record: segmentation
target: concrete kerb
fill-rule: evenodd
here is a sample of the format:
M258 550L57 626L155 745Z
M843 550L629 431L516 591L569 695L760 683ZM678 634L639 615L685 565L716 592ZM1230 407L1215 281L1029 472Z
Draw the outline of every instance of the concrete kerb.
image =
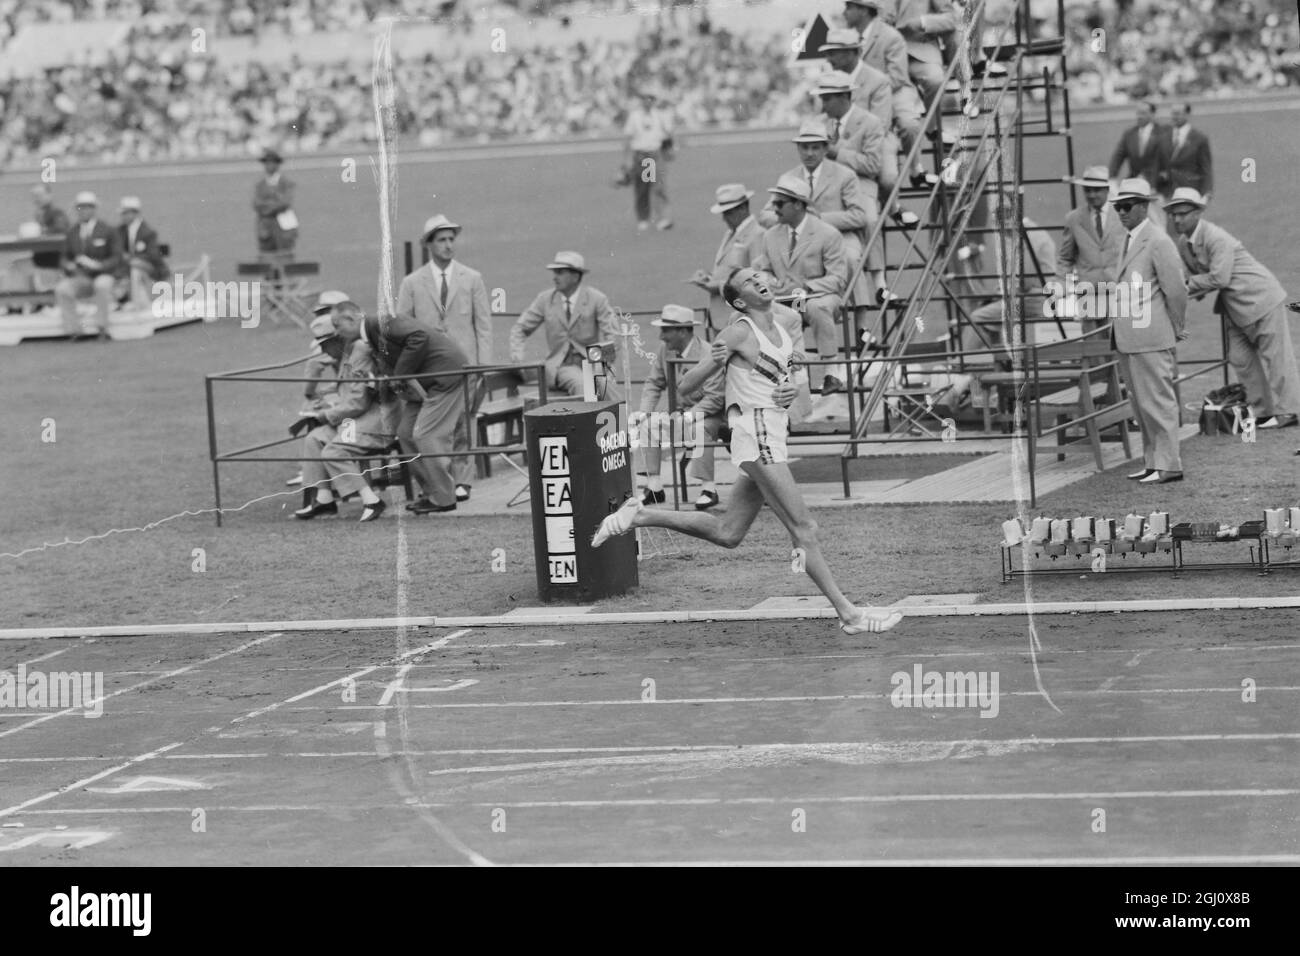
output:
M598 613L590 611L536 615L437 616L186 624L22 628L0 629L0 640L29 640L162 635L187 636L260 633L266 632L359 631L391 629L398 627L429 628L581 626L600 625L611 626L714 622L757 622L834 619L834 612L823 607L785 610L763 609L703 610ZM999 603L967 605L901 606L897 608L904 616L917 618L1086 614L1258 610L1300 608L1300 597L1236 597L1228 598L1026 603Z

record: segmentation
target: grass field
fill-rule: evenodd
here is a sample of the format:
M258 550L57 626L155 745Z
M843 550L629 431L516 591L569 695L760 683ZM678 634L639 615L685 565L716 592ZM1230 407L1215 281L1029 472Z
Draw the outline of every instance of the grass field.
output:
M204 373L283 360L305 352L305 335L288 325L244 329L228 322L179 328L135 344L33 343L0 352L10 397L0 433L10 451L0 469L11 503L0 518L6 553L128 528L211 506L202 388ZM378 615L392 610L396 520L362 528L336 522L290 523L295 494L250 504L217 532L209 517L181 517L152 529L0 559L6 624L39 625ZM400 167L395 236L411 236L428 213L444 208L465 224L459 256L485 272L489 287L505 289L507 311L518 311L547 280L544 262L560 246L584 250L593 268L590 280L626 309L652 309L667 300L699 304L679 281L712 254L719 226L706 212L715 182L738 179L760 188L793 161L792 147L780 142L686 147L670 174L678 227L667 233L636 234L627 195L606 185L613 154L417 163ZM854 509L840 513L828 544L834 566L847 568L850 592L865 601L930 591L999 594L993 544L1005 507L964 506L947 509ZM1297 486L1293 431L1244 446L1228 438L1194 440L1185 445L1189 481L1171 490L1136 489L1113 471L1074 485L1041 503L1046 514L1103 514L1164 507L1178 520L1243 520L1270 506L1291 503ZM1214 218L1242 238L1291 288L1300 288L1300 265L1288 252L1300 239L1300 229L1284 205L1300 184L1293 158L1300 153L1295 110L1198 117L1214 144L1219 172ZM405 536L417 577L410 613L496 612L535 598L525 513L473 522L430 520L412 524ZM227 275L251 243L247 196L256 170L213 171L198 175L173 167L114 186L83 176L111 204L120 192L137 192L181 260L203 249L213 255L216 277ZM790 579L782 531L766 519L754 530L743 580L727 572L735 557L683 539L681 553L647 565L639 594L613 603L620 607L684 607L723 599L743 608L770 594L811 587ZM298 170L304 255L320 255L330 285L374 305L379 231L373 193L364 181L339 184L337 168ZM221 445L250 444L281 434L296 407L297 385L219 386ZM1175 582L1141 577L1105 580L1107 595L1238 593L1241 577L1198 577ZM281 491L291 465L241 465L226 469L225 502L229 507ZM1104 159L1122 124L1102 123L1077 126L1077 165ZM1055 221L1064 210L1066 190L1038 187L1027 196L1026 209L1041 221ZM1213 355L1217 333L1202 303L1185 356ZM27 184L10 177L0 184L0 222L19 218ZM1099 583L1068 578L1036 582L1034 594L1096 593ZM1026 172L1048 176L1047 142L1038 139ZM1234 173L1247 157L1257 163L1257 182L1243 183ZM490 553L507 547L507 572L489 573ZM41 442L42 421L56 421L56 442ZM193 571L195 548L205 549L206 571ZM1276 578L1258 584L1267 594L1285 586ZM60 194L83 185L69 173Z

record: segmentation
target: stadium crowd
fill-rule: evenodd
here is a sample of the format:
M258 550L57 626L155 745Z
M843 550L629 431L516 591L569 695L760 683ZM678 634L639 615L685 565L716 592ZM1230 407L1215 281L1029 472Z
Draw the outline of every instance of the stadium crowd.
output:
M109 16L133 21L126 44L101 65L73 64L35 76L0 80L0 118L8 131L0 161L25 162L47 155L110 162L237 154L273 141L290 154L371 142L375 136L369 65L306 64L292 55L240 66L185 54L190 26L201 17L236 35L273 26L293 36L318 30L357 30L373 17L408 12L409 0L279 0L266 4L239 0L66 0L38 5L0 0L0 44L27 21ZM572 46L408 58L396 61L398 131L416 146L521 138L541 140L608 135L624 127L631 94L648 84L674 105L678 129L789 125L808 101L809 89L789 57L787 32L753 39L702 18L650 19L634 41L575 40ZM1119 102L1155 96L1224 95L1300 84L1300 43L1295 8L1281 2L1223 4L1210 0L1069 4L1069 66L1076 82L1076 102ZM1106 30L1104 50L1093 39L1097 29Z

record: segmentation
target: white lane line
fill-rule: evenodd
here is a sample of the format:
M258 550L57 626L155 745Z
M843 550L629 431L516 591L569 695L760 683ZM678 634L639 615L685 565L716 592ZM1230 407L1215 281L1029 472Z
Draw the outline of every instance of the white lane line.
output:
M70 646L35 658L17 665L25 668L37 663L52 659L73 649Z
M784 859L665 861L634 860L620 861L583 861L532 863L501 863L497 865L509 867L672 867L677 868L704 867L990 867L1058 866L1063 867L1232 865L1289 864L1300 863L1300 854L1265 854L1261 855L1210 855L1188 856L967 858L946 858L803 860Z
M136 690L162 680L176 677L195 669L233 655L281 636L278 632L242 644L235 648L212 656L198 662L176 669L104 695L79 707L67 708L38 717L12 728L0 732L0 738L7 736L70 713L84 713L99 703Z
M1175 645L1138 649L1138 656L1153 653L1195 653L1288 650L1300 649L1299 643L1269 645L1239 644L1208 646L1191 646ZM880 652L868 653L756 657L733 657L717 658L717 662L736 663L759 663L774 662L786 665L807 661L830 660L878 660L881 656ZM969 657L997 657L1013 655L1024 656L1023 648L1019 646L1007 646L1002 648L938 652L907 652L908 659L935 659ZM1045 663L1051 663L1050 658L1068 655L1080 655L1133 654L1135 649L1131 647L1113 648L1052 648ZM684 655L679 660L689 659Z
M318 686L281 701L257 709L234 719L229 723L238 724L264 715L287 705L295 703L363 676L398 663L406 658L417 656L439 649L459 634L468 633L467 628L448 636L428 643L400 654L391 661L366 667L350 674ZM323 710L331 710L336 708L301 708L300 710L314 709Z
M543 810L554 809L622 809L626 808L799 805L878 805L928 803L1039 802L1130 800L1267 799L1282 797L1300 797L1300 788L1254 789L1036 792L997 793L983 792L820 796L812 795L725 797L657 798L516 801L504 800L452 802L421 802L405 805L429 810L459 810L499 808ZM397 809L393 804L365 805L283 805L248 805L204 806L208 812L365 813ZM192 813L193 807L158 806L154 807L74 808L27 811L33 815L80 815L103 814Z
M29 807L57 797L72 790L84 787L89 784L105 778L132 766L155 758L183 744L177 742L135 757L108 769L4 809L0 809L0 819L25 810Z
M832 702L890 700L892 693L873 694L687 698L676 699L659 697L651 703L634 696L626 699L596 700L531 701L407 704L414 709L462 708L469 709L491 709L545 707L630 706L650 707L674 705ZM1065 690L1057 692L1060 697L1089 697L1103 695L1179 695L1204 694L1240 694L1242 689L1238 687L1100 689ZM1001 691L999 697L1042 697L1038 691ZM1300 692L1300 686L1257 687L1257 692ZM375 705L341 705L340 710L367 710L382 709ZM300 712L322 708L296 708Z

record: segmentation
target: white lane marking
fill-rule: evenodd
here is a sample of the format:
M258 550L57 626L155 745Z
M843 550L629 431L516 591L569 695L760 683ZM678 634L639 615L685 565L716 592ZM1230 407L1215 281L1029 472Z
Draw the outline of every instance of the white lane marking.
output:
M210 785L195 780L149 776L135 777L115 787L91 787L85 788L91 792L114 794L152 792L189 791L212 789Z
M478 684L480 682L476 679L465 678L457 681L449 686L439 687L423 687L405 686L398 688L398 692L403 693L438 693L454 691Z
M182 745L179 741L130 759L120 764L20 803L0 810L0 819L25 810L29 807L57 797L72 790L86 786L99 780L104 779L129 767L155 758Z
M68 647L31 659L17 666L25 667L51 659L72 650L74 648Z
M31 847L42 846L54 849L81 849L106 841L114 835L115 831L102 830L40 829L42 830L7 833L0 833L0 853Z
M87 703L83 707L68 708L38 717L12 728L0 732L0 738L7 736L70 713L84 713L96 704L136 690L161 680L177 677L190 671L282 636L277 632L242 644L235 648L212 656L203 660L112 692Z
M1189 856L1113 857L943 858L914 858L910 859L876 858L825 860L798 860L776 859L769 860L605 861L550 861L543 863L504 863L498 865L514 867L546 866L551 867L753 867L956 867L1097 866L1161 866L1283 864L1300 863L1300 854L1267 854L1263 855L1211 855Z

